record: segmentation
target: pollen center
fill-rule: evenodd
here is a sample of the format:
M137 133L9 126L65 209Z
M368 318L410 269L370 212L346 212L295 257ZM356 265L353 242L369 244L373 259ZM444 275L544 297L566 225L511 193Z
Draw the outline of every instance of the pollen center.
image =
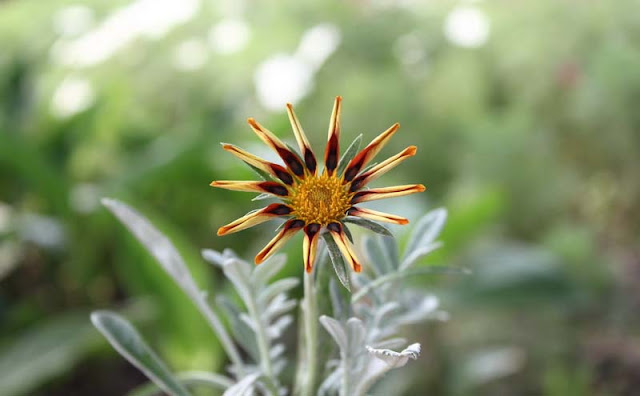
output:
M291 206L293 210L292 215L296 218L303 220L306 224L317 223L323 225L338 221L345 217L347 211L351 206L351 200L354 194L349 192L349 184L343 185L342 180L334 176L330 176L324 174L320 176L308 176L300 181L294 188L291 197Z

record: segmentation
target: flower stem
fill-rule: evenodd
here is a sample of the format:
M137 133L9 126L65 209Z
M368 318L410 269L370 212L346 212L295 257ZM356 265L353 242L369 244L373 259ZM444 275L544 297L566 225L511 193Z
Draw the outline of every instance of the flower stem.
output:
M304 275L304 315L305 343L307 362L307 368L306 373L307 377L303 384L302 396L313 396L315 387L317 367L318 324L318 311L315 291L315 287L313 283L313 273L305 273Z
M257 308L257 303L254 296L252 294L251 298L246 301L249 315L253 318L257 325L256 332L256 339L260 357L260 364L267 381L266 385L272 395L276 396L278 394L277 389L277 381L274 375L273 368L271 362L269 341L265 329L266 326L263 322Z

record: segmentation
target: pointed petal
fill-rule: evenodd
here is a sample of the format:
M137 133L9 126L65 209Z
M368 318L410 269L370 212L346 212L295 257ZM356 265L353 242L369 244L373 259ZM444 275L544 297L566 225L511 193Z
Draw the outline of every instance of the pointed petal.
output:
M267 193L278 196L288 196L288 189L283 185L277 182L267 181L213 181L210 185L212 186L229 190L250 192Z
M348 212L349 216L355 216L377 221L387 222L390 223L404 225L409 223L408 219L398 216L365 208L351 207Z
M352 268L356 272L361 272L361 266L353 249L350 242L347 237L344 231L342 224L336 222L330 223L327 227L327 229L331 234L334 240L338 246L344 257L348 261Z
M289 172L282 166L269 162L246 151L236 146L229 144L223 144L223 149L229 152L248 164L264 171L278 178L288 185L293 184L293 178Z
M353 158L348 165L344 174L344 178L347 182L353 180L360 171L384 146L400 127L400 123L396 123L390 127L390 128L383 132Z
M280 216L285 216L291 213L292 209L288 205L274 203L269 205L266 207L259 210L253 211L238 219L224 226L220 227L217 233L218 236L222 236L228 234L237 232L254 226L270 220Z
M409 146L403 151L375 166L354 179L351 186L351 191L354 192L361 188L370 182L376 179L396 166L406 159L416 154L417 150L417 146Z
M340 127L341 97L337 96L335 100L328 131L328 138L325 153L325 171L330 175L333 173L337 166L339 157L339 147Z
M277 235L256 255L255 260L256 265L261 263L275 253L275 252L304 226L304 222L300 220L295 219L291 219L285 223L283 227Z
M252 118L248 118L248 123L261 140L271 147L283 160L292 173L300 177L304 176L304 165L297 155L287 148L287 146L275 135L272 132L265 128Z
M317 163L316 159L306 135L303 130L299 121L294 112L293 107L289 102L286 106L289 118L295 136L307 168L312 174L316 174Z
M415 193L422 192L426 189L422 184L413 184L411 185L405 185L373 189L362 191L355 194L352 200L352 204L363 202L383 199L396 197Z
M313 223L304 227L304 231L305 235L303 241L303 254L306 272L309 273L312 271L316 256L316 252L321 228L321 224Z

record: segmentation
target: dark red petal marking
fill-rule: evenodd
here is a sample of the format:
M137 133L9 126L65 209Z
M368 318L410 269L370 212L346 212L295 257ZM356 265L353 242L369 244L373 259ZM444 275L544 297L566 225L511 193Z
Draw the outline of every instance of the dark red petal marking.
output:
M369 201L390 198L402 196L415 193L422 192L426 189L422 184L413 184L411 185L406 185L378 188L357 192L353 197L351 201L352 204Z
M310 273L312 271L315 260L319 233L321 229L321 225L316 223L312 223L304 227L305 237L303 241L303 253L306 273Z
M296 175L300 177L304 176L304 166L298 156L291 152L281 140L270 131L265 128L252 118L248 118L248 123L259 138L277 152L278 154L283 160L289 169Z
M277 182L266 181L258 184L259 188L260 188L266 192L279 196L283 196L283 197L288 195L288 191L286 187Z
M316 173L317 163L314 153L309 149L305 149L304 154L304 158L307 168L311 173Z
M294 174L300 177L304 176L304 166L299 157L286 148L277 148L277 152Z
M343 227L340 223L333 222L326 227L331 234L334 240L338 246L345 260L349 262L352 268L356 272L361 272L361 266L345 233Z
M269 205L263 210L265 214L266 213L271 214L277 216L282 216L290 214L293 210L288 206L284 204L279 204L275 203Z
M270 166L274 174L287 185L292 185L294 180L290 173L283 167L279 165L275 164L271 164Z
M267 207L248 213L242 217L226 225L219 228L217 234L221 236L228 234L237 232L254 226L265 222L277 217L289 214L293 210L286 205L274 203L267 206Z
M330 176L334 172L337 166L339 158L339 146L340 126L341 98L339 95L335 100L330 122L328 133L328 139L325 154L325 170Z
M380 151L395 132L399 129L400 125L396 123L378 136L368 145L357 154L349 163L345 171L345 181L351 181L370 160Z
M310 144L299 121L294 112L293 107L290 103L286 104L289 119L301 152L305 162L307 168L311 173L315 174L317 163L313 152L310 147Z
M399 216L387 213L377 211L370 209L353 207L348 210L348 214L351 216L355 216L375 221L379 221L402 225L408 224L410 222L406 218Z
M350 192L354 192L358 190L365 185L365 179L363 176L359 176L351 183Z
M291 229L299 229L304 227L304 221L297 219L292 219L285 224L284 229L288 230Z
M334 134L330 139L327 145L327 150L325 156L325 167L329 174L332 174L336 168L338 163L339 147L338 137Z
M336 232L338 233L342 231L342 226L341 224L336 222L332 222L327 225L327 229L332 232Z
M364 172L354 179L349 190L353 193L365 185L381 176L408 158L414 156L417 151L417 146L410 146L399 153L374 166L370 169Z
M231 153L246 163L250 165L266 172L280 179L286 184L291 185L293 182L293 178L285 168L279 165L267 161L231 144L223 144L223 149Z
M277 235L256 255L255 260L256 265L261 263L272 255L285 243L297 232L304 226L304 222L300 220L292 219L286 222L283 227Z

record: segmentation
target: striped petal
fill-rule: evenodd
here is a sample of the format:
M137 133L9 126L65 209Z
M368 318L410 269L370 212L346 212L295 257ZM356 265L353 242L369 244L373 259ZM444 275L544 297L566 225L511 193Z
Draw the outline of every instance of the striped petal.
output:
M303 130L299 121L294 112L293 107L290 103L286 104L289 119L297 142L298 144L307 168L312 174L316 174L317 164L316 159L306 135Z
M417 150L417 146L410 146L403 151L375 166L354 179L350 188L353 193L370 182L376 179L396 166L406 159L416 154Z
M321 225L316 223L312 223L304 227L304 231L305 235L303 241L303 254L306 272L309 273L312 271L316 256L317 246L321 229Z
M368 145L357 154L350 162L345 170L344 177L345 181L352 181L360 171L384 146L393 135L399 128L401 124L396 123L377 137Z
M246 151L236 146L229 144L223 144L223 149L229 152L246 163L259 169L281 180L288 185L292 185L294 180L290 173L285 168L280 165L269 162Z
M275 252L304 226L304 222L300 220L295 219L291 219L285 223L283 227L277 235L256 255L255 260L256 265L261 263L275 253Z
M409 223L408 219L398 216L365 208L352 207L348 211L348 215L360 217L375 221L379 221L402 225L405 225Z
M252 118L248 118L248 123L261 140L271 147L283 160L291 172L299 177L303 177L304 173L304 165L297 155L287 148L287 146L276 136L272 132L265 128Z
M410 185L405 185L372 189L358 192L353 196L352 203L354 204L362 202L377 200L402 196L415 193L422 192L426 189L422 184L414 184Z
M254 192L261 193L268 193L274 195L283 197L288 195L288 189L283 185L277 182L267 181L212 181L210 186L236 191Z
M344 231L342 224L336 222L328 224L327 229L331 234L334 240L338 246L344 257L348 261L352 268L356 272L361 272L361 267L350 243Z
M332 175L336 168L338 163L339 155L340 120L341 104L342 99L339 95L335 100L328 131L328 138L325 153L325 172Z
M254 226L278 217L288 215L293 211L288 205L274 203L269 205L266 207L259 210L253 211L238 219L226 225L219 228L217 234L219 236L237 232Z

